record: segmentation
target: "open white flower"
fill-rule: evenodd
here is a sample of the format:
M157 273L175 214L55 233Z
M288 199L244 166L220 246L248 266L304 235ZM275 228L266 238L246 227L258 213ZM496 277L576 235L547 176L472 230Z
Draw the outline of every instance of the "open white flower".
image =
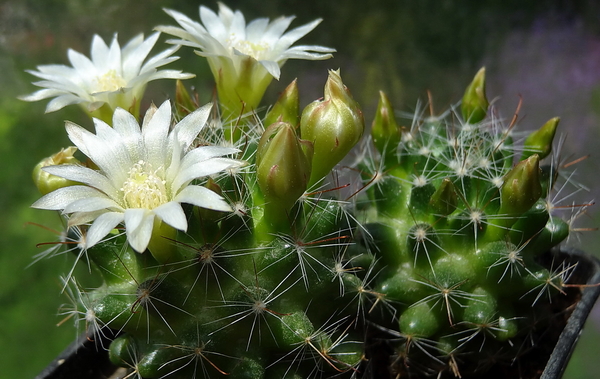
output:
M178 70L157 70L157 68L180 58L172 55L179 48L175 47L167 49L144 62L157 41L161 33L155 33L146 39L141 33L121 48L115 35L109 47L99 35L94 35L91 48L91 59L80 53L71 49L68 50L68 58L73 67L62 65L39 65L36 71L28 70L29 73L44 80L32 84L44 88L20 99L27 101L35 101L52 98L46 108L46 112L52 112L71 104L80 104L85 111L108 122L114 110L118 107L124 108L137 115L139 111L139 105L148 82L158 79L186 79L195 76Z
M197 48L196 54L206 57L217 82L221 102L231 106L244 102L249 109L255 109L262 97L267 86L273 78L279 79L281 66L289 59L321 60L330 58L335 50L327 47L312 45L302 45L291 47L295 42L314 29L321 22L321 18L291 30L284 34L294 17L281 17L271 22L266 18L259 18L246 25L245 18L240 11L233 11L220 2L218 15L204 6L200 6L200 18L203 25L174 10L164 9L182 27L160 26L155 29L180 38L167 42Z
M187 228L186 217L180 203L186 203L218 211L231 211L231 207L221 196L202 186L191 184L193 180L215 174L240 165L240 161L223 157L238 152L238 149L216 146L203 146L190 149L193 142L206 123L211 108L210 104L200 108L183 119L170 131L171 117L171 103L167 101L158 108L152 108L147 112L141 129L134 116L119 107L115 110L112 128L101 120L94 119L96 135L73 123L67 122L66 127L70 140L99 168L96 170L78 165L63 165L44 167L46 172L83 184L61 188L44 196L33 204L34 208L57 210L69 215L70 226L93 222L87 233L87 248L95 245L119 224L124 223L129 244L138 252L142 252L147 248L154 231L164 223L184 232Z

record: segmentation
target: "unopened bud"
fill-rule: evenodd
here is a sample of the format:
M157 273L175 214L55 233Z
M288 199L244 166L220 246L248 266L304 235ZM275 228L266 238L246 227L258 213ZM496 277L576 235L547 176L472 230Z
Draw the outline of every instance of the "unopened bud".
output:
M317 100L310 104L303 110L301 118L301 137L314 143L314 156L311 176L309 185L314 184L327 175L335 165L342 160L361 138L364 131L364 119L358 104L353 98L341 79L339 71L330 70L328 79L325 86L323 100Z
M462 115L465 121L472 124L479 122L485 118L489 104L485 92L485 68L481 68L475 76L473 80L466 90L462 100L461 107Z
M199 107L187 90L181 80L176 80L175 104L176 110L179 117L182 118L189 114L195 110Z
M541 160L542 159L548 156L552 150L552 144L560 119L561 118L555 117L546 122L543 126L529 135L524 142L524 151L522 155L521 160L527 159L534 154L537 154Z
M400 129L395 119L393 107L390 103L388 98L384 92L380 90L380 97L375 117L372 124L371 133L374 144L377 149L384 157L395 156L396 148L400 142L401 138L401 134Z
M310 176L313 151L312 143L299 139L292 124L279 122L268 127L261 138L257 150L256 160L258 183L264 196L265 201L270 209L278 209L280 214L284 214L292 208L295 203L306 190Z
M291 124L294 126L298 125L299 119L299 95L298 91L297 80L295 79L284 91L270 110L263 121L264 125L268 126L277 122L286 122Z
M75 185L79 183L57 176L51 174L43 170L44 167L67 164L75 165L81 163L72 155L77 151L76 147L72 146L67 148L61 149L61 151L51 156L44 159L36 165L33 171L33 181L42 195L45 195L57 189L64 187Z
M440 216L446 216L453 212L456 208L458 203L458 199L454 184L452 182L449 178L445 178L430 199L429 204L431 211Z
M534 154L527 159L520 162L510 171L506 175L504 179L504 183L500 190L501 194L501 204L500 213L507 216L512 217L518 216L530 209L542 195L542 189L540 179L539 156Z

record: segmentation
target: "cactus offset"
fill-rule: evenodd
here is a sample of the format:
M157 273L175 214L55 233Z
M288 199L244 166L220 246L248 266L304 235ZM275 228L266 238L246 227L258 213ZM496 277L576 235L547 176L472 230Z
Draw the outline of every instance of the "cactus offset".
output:
M485 72L481 70L466 91L460 114L453 108L439 116L415 113L409 128L400 127L388 98L382 93L370 136L362 136L365 129L362 112L336 71L330 71L324 98L300 110L295 81L265 117L268 126L247 115L224 121L208 107L199 107L179 82L173 117L170 103L148 110L141 129L133 116L119 108L114 114L111 127L97 120L95 135L71 124L66 126L71 139L94 163L49 167L39 179L65 184L36 203L35 207L58 210L69 215L69 237L78 241L77 258L87 257L104 283L96 289L83 291L71 272L63 281L77 307L71 310L77 322L85 321L91 339L106 326L122 333L109 347L111 361L141 378L213 378L225 375L232 378L367 377L371 375L439 375L463 378L496 362L511 364L537 343L535 331L548 326L551 303L574 268L563 264L544 266L538 258L568 237L571 222L560 219L552 199L560 183L557 159L551 152L558 118L526 137L522 146L513 125L505 126L489 111L485 91ZM109 152L135 163L125 174L111 163ZM123 138L99 154L90 143L110 141L111 136ZM241 50L246 62L271 73L273 66L260 66L256 57ZM348 166L339 164L358 143L359 152ZM165 32L183 36L175 27L160 27ZM232 102L232 91L220 95ZM331 50L312 46L319 53Z

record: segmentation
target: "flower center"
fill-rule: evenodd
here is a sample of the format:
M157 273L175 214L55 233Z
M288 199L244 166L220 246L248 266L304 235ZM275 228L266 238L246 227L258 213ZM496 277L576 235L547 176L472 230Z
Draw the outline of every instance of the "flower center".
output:
M269 51L271 46L266 42L261 42L255 43L247 40L239 39L232 33L226 42L229 47L237 50L242 53L252 57L257 60L261 60L265 57L265 53Z
M109 92L116 91L126 86L127 82L114 70L110 70L105 73L95 78L95 92Z
M149 163L140 160L132 167L128 173L129 177L123 184L122 189L124 202L127 208L136 208L153 209L169 201L165 185L166 181L162 180L156 173L157 170L153 170Z

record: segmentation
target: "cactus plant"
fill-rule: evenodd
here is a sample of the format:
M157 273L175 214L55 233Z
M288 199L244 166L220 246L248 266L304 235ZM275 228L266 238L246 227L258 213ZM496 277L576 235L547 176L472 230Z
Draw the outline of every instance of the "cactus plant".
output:
M361 110L342 81L340 71L330 71L323 96L300 111L296 81L290 85L261 121L260 113L244 114L232 94L256 108L266 85L256 89L236 76L215 66L261 71L261 84L269 82L287 58L326 59L331 49L313 46L287 50L280 59L257 55L270 39L256 40L257 22L251 35L223 54L209 50L221 41L209 35L219 22L244 24L243 16L221 4L219 16L201 6L203 26L174 11L168 11L184 29L163 26L158 29L182 39L172 42L197 47L210 58L221 103L201 107L178 81L175 102L149 107L140 127L136 115L118 107L110 119L94 120L95 134L69 122L66 128L71 140L89 160L72 158L75 148L69 148L70 159L54 159L36 166L35 181L45 194L33 207L61 211L68 221L65 238L75 241L77 262L89 261L90 273L103 279L96 289L83 289L72 271L63 277L64 288L74 303L62 309L94 339L107 327L121 334L107 347L113 364L127 368L133 378L202 378L227 376L232 378L389 377L419 376L470 377L496 365L516 365L554 322L553 309L575 267L560 261L546 260L546 253L569 237L572 222L588 205L574 207L574 216L562 220L556 199L569 182L552 147L558 119L554 118L532 134L517 133L515 120L505 126L485 96L485 70L481 70L467 88L461 105L439 115L416 112L403 127L383 92L368 135ZM285 49L317 25L312 23L283 35ZM279 19L267 28L268 21L259 21L266 33L282 33L292 19ZM58 254L54 247L44 255ZM219 116L218 107L229 107Z

